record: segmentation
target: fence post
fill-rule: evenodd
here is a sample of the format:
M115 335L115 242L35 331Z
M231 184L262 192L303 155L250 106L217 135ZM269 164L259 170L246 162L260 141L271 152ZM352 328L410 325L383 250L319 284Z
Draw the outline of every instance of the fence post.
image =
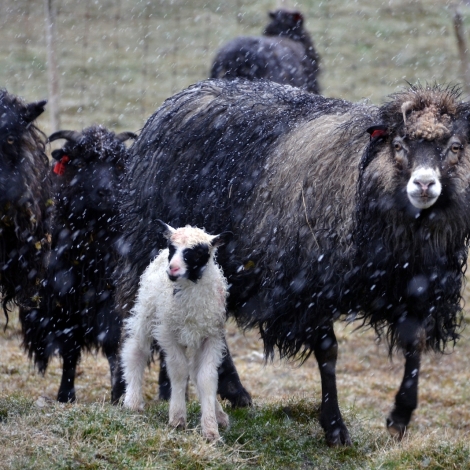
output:
M458 52L460 61L461 69L461 78L463 82L463 89L466 94L470 94L470 71L469 64L468 51L466 37L462 17L459 11L455 10L453 21L457 42Z
M54 0L44 0L45 11L46 33L47 58L48 68L48 81L49 99L48 108L51 118L51 132L54 132L60 129L59 108L59 75L56 56L56 46L57 42L56 25L56 12L54 2Z

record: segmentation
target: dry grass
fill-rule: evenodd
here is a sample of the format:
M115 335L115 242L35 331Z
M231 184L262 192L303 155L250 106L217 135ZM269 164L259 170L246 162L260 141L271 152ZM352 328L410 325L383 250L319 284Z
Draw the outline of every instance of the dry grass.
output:
M250 436L270 423L269 412L277 416L280 410L301 408L299 414L307 416L299 433L309 446L318 446L324 453L315 457L318 468L452 468L454 464L461 468L462 455L470 456L469 440L470 434L470 330L466 329L460 342L451 354L424 356L420 386L420 403L407 436L401 444L390 440L383 424L402 376L402 358L396 357L390 363L385 346L377 343L371 331L353 331L353 326L339 323L336 328L340 346L338 369L339 399L354 442L353 454L331 453L324 445L322 433L316 415L320 397L319 376L314 358L308 360L302 367L278 361L265 365L262 353L262 345L253 331L243 334L232 324L228 324L228 341L243 382L253 395L255 408L247 415L230 412L232 423L243 420L244 424L226 433L226 444L215 448L203 442L197 428L198 406L192 403L192 430L182 433L175 433L166 427L167 407L157 403L158 367L155 363L146 374L145 395L148 407L144 415L140 416L107 406L110 396L110 377L107 362L101 355L86 355L80 365L77 386L78 403L74 405L60 405L55 402L61 371L59 359L53 361L44 377L37 374L21 349L16 316L0 339L1 364L0 369L0 413L12 413L11 399L18 400L26 409L0 427L0 441L2 461L22 469L17 452L19 446L29 459L40 451L53 455L58 469L69 460L79 464L88 455L116 456L116 468L125 468L125 460L116 449L134 445L131 440L148 442L148 468L165 468L166 457L172 462L200 462L203 468L246 468L251 467L264 468L263 463L270 455L271 450L258 447L257 437ZM290 450L282 448L282 458L288 458ZM1 399L7 399L6 410L2 409ZM345 459L348 463L347 467L336 466ZM325 460L331 459L331 466L323 467ZM449 467L439 467L448 460ZM113 468L105 465L91 468Z

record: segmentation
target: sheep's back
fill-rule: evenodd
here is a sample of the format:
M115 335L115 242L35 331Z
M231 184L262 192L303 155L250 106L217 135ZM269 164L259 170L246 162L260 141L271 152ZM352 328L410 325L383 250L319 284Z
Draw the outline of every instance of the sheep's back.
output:
M211 71L211 78L218 78L233 79L237 78L256 79L267 79L278 83L301 87L307 85L307 73L302 62L305 53L305 49L302 43L285 37L252 37L247 36L235 38L220 49L214 60Z

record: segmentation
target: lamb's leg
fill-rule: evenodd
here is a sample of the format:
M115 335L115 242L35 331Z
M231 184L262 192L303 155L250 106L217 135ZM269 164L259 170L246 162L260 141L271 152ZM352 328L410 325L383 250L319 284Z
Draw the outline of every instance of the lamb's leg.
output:
M186 429L186 390L189 374L188 362L183 348L175 343L169 342L163 346L165 350L167 369L171 385L171 393L169 415L169 425L177 428Z
M125 407L135 410L142 410L144 406L142 391L143 375L151 353L151 343L150 338L143 338L131 335L124 341L121 354L122 368L126 386L126 390L124 402Z
M405 319L399 326L398 331L399 341L403 348L405 357L405 367L403 379L398 392L396 395L394 408L387 419L387 428L391 435L399 439L403 438L412 415L418 404L418 387L420 364L421 351L423 342L420 338L420 327L418 323L413 320Z
M74 384L76 369L80 356L80 348L76 348L62 354L63 364L62 376L57 400L64 403L70 402L74 402L76 399Z
M229 422L228 416L224 413L220 405L217 401L217 388L218 378L217 369L222 359L222 353L224 346L222 339L216 338L208 338L203 343L197 353L194 362L193 376L197 387L198 394L201 404L201 421L202 433L204 437L211 441L218 440L220 437L218 430L218 423L226 427Z
M332 324L321 326L319 334L316 337L313 347L315 356L319 366L322 386L322 402L321 407L320 422L325 432L327 444L331 446L347 445L351 445L349 433L343 421L339 408L337 395L336 378L336 367L338 347Z
M227 399L231 404L233 408L251 406L253 402L248 391L244 388L242 384L228 348L225 341L226 354L225 352L222 362L218 368L218 392L222 399ZM163 351L160 351L159 395L159 398L163 400L169 400L171 393L171 387L167 372Z

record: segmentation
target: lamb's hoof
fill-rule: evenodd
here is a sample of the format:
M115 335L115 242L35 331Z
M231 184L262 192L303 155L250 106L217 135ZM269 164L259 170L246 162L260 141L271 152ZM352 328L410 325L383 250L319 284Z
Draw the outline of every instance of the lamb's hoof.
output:
M405 435L406 434L407 426L401 423L394 421L389 417L386 421L387 430L393 438L399 441L401 441Z
M129 410L141 412L144 410L144 403L142 402L132 402L124 400L123 404L125 408L129 409Z
M326 441L328 446L332 447L347 446L352 446L352 442L347 429L345 425L341 424L340 426L326 432L325 435Z
M209 430L203 430L202 434L205 439L210 442L214 442L220 440L220 435L217 429L211 429Z
M176 417L171 419L170 418L169 425L172 427L178 430L182 430L186 429L186 419L183 417Z
M224 412L219 412L221 413L217 413L217 421L218 425L224 428L227 428L229 425L229 419L228 415Z

